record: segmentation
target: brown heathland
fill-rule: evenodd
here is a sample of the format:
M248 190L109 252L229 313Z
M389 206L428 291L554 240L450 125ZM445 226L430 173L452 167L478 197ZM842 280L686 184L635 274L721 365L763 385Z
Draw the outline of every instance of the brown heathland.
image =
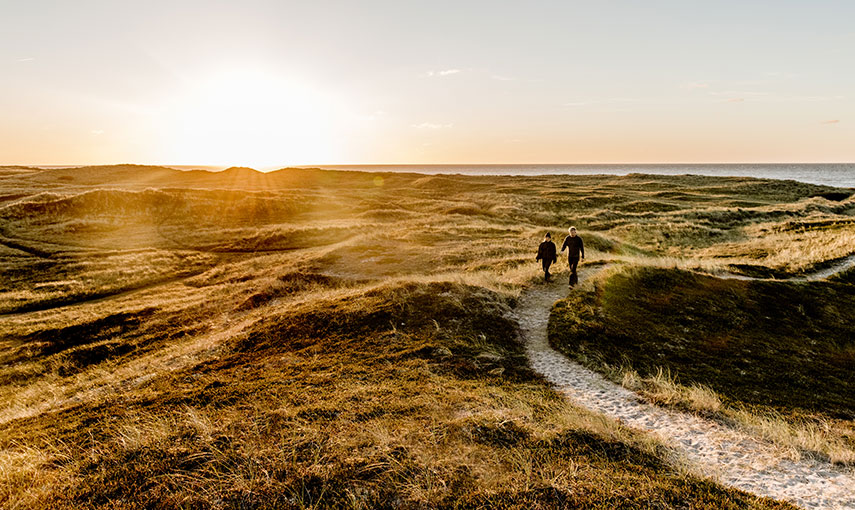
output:
M287 169L265 175L245 168L215 173L127 165L60 170L0 169L0 424L0 505L12 508L375 507L785 508L686 474L672 452L645 437L567 403L527 367L510 313L520 291L539 277L533 250L546 229L559 236L571 222L583 232L589 261L632 262L714 271L734 266L747 273L797 274L850 254L855 203L845 191L790 182L684 176L474 177Z

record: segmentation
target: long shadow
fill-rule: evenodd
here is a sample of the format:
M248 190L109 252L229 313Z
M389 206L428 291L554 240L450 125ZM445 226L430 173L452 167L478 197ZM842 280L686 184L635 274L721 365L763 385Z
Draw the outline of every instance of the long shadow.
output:
M153 288L185 280L198 275L210 269L209 266L198 270L151 281L138 285L102 291L97 291L81 295L75 295L39 302L22 304L11 310L0 312L0 316L7 316L33 312L49 310L66 306L96 303L105 299L121 297Z

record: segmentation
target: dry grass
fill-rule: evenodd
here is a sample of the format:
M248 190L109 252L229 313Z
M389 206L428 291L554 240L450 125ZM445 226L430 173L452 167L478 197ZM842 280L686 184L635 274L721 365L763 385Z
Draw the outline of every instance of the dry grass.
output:
M835 260L852 254L855 243L855 227L850 225L845 228L783 233L763 237L763 248L772 254L761 262L770 267L793 273L800 273L821 265L827 261Z
M0 348L0 506L6 508L266 508L379 507L612 508L617 500L626 507L787 508L692 477L670 450L603 417L572 407L527 368L509 313L521 291L541 277L533 252L546 229L559 239L570 222L582 229L588 263L636 261L658 266L715 270L723 265L714 255L697 259L699 251L745 238L745 230L785 209L797 217L820 188L748 180L650 176L558 178L472 178L291 170L261 176L238 169L215 176L129 166L9 174L0 185L7 196L19 197L0 204L0 272L3 339ZM771 211L765 218L726 214L725 201L750 201ZM685 396L703 406L704 391L691 389ZM830 209L819 213L831 217L846 211Z
M771 409L763 410L756 408L734 407L723 404L724 398L708 387L697 383L683 385L666 369L659 368L656 373L646 377L641 376L630 367L606 370L614 380L619 380L624 387L638 392L652 403L687 410L701 415L720 419L751 435L771 441L788 457L796 461L804 455L842 465L855 465L855 447L851 440L851 430L842 422L821 417L803 418L795 421L792 417L786 417Z
M769 271L770 275L780 277L801 274L824 266L829 262L851 255L855 244L855 226L851 223L845 222L813 229L809 227L811 221L805 221L806 226L789 221L781 223L760 224L746 228L745 232L750 237L741 243L725 243L702 250L699 254L718 258L718 263L723 266L726 264L755 266L759 269Z
M844 316L852 296L851 288L818 282L797 284L719 280L669 268L613 266L600 273L587 292L580 292L554 309L550 335L551 342L589 367L605 372L611 379L645 396L651 402L717 418L759 437L772 441L793 458L806 455L839 464L852 465L855 455L850 385L853 381L846 365L851 356L850 323ZM680 310L679 314L667 314L667 310ZM642 376L632 366L642 366Z
M745 430L771 441L778 446L791 449L794 457L798 458L802 454L806 454L841 465L855 465L855 447L852 443L852 428L839 421L817 418L794 423L792 419L787 419L773 412L761 414L754 410L738 409L726 411L725 415Z
M678 384L673 375L666 369L659 368L656 373L646 377L641 376L630 368L620 368L620 383L625 387L640 393L652 402L663 405L679 407L703 414L716 413L721 410L722 406L721 398L713 391L704 385L695 383L688 386Z

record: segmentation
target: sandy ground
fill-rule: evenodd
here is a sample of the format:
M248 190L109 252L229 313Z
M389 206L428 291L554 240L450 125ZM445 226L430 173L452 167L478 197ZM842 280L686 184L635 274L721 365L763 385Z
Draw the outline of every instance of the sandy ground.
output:
M547 338L547 325L552 304L568 294L565 278L559 277L556 283L536 286L524 294L515 312L521 328L531 366L576 404L601 413L626 425L655 435L682 453L691 470L697 474L754 494L788 502L810 509L855 509L855 474L852 470L813 460L791 461L771 444L714 421L647 403L637 394L609 381L569 359L549 346ZM579 272L583 281L587 270Z

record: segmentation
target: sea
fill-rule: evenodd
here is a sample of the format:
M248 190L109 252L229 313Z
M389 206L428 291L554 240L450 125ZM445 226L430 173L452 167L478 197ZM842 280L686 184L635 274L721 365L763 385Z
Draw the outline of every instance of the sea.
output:
M487 164L465 165L460 164L424 165L311 165L317 168L379 172L411 172L429 174L502 175L588 175L592 174L623 175L634 173L641 173L667 175L679 175L688 174L712 176L739 176L798 181L815 184L847 188L855 188L855 163L787 164L770 164Z

